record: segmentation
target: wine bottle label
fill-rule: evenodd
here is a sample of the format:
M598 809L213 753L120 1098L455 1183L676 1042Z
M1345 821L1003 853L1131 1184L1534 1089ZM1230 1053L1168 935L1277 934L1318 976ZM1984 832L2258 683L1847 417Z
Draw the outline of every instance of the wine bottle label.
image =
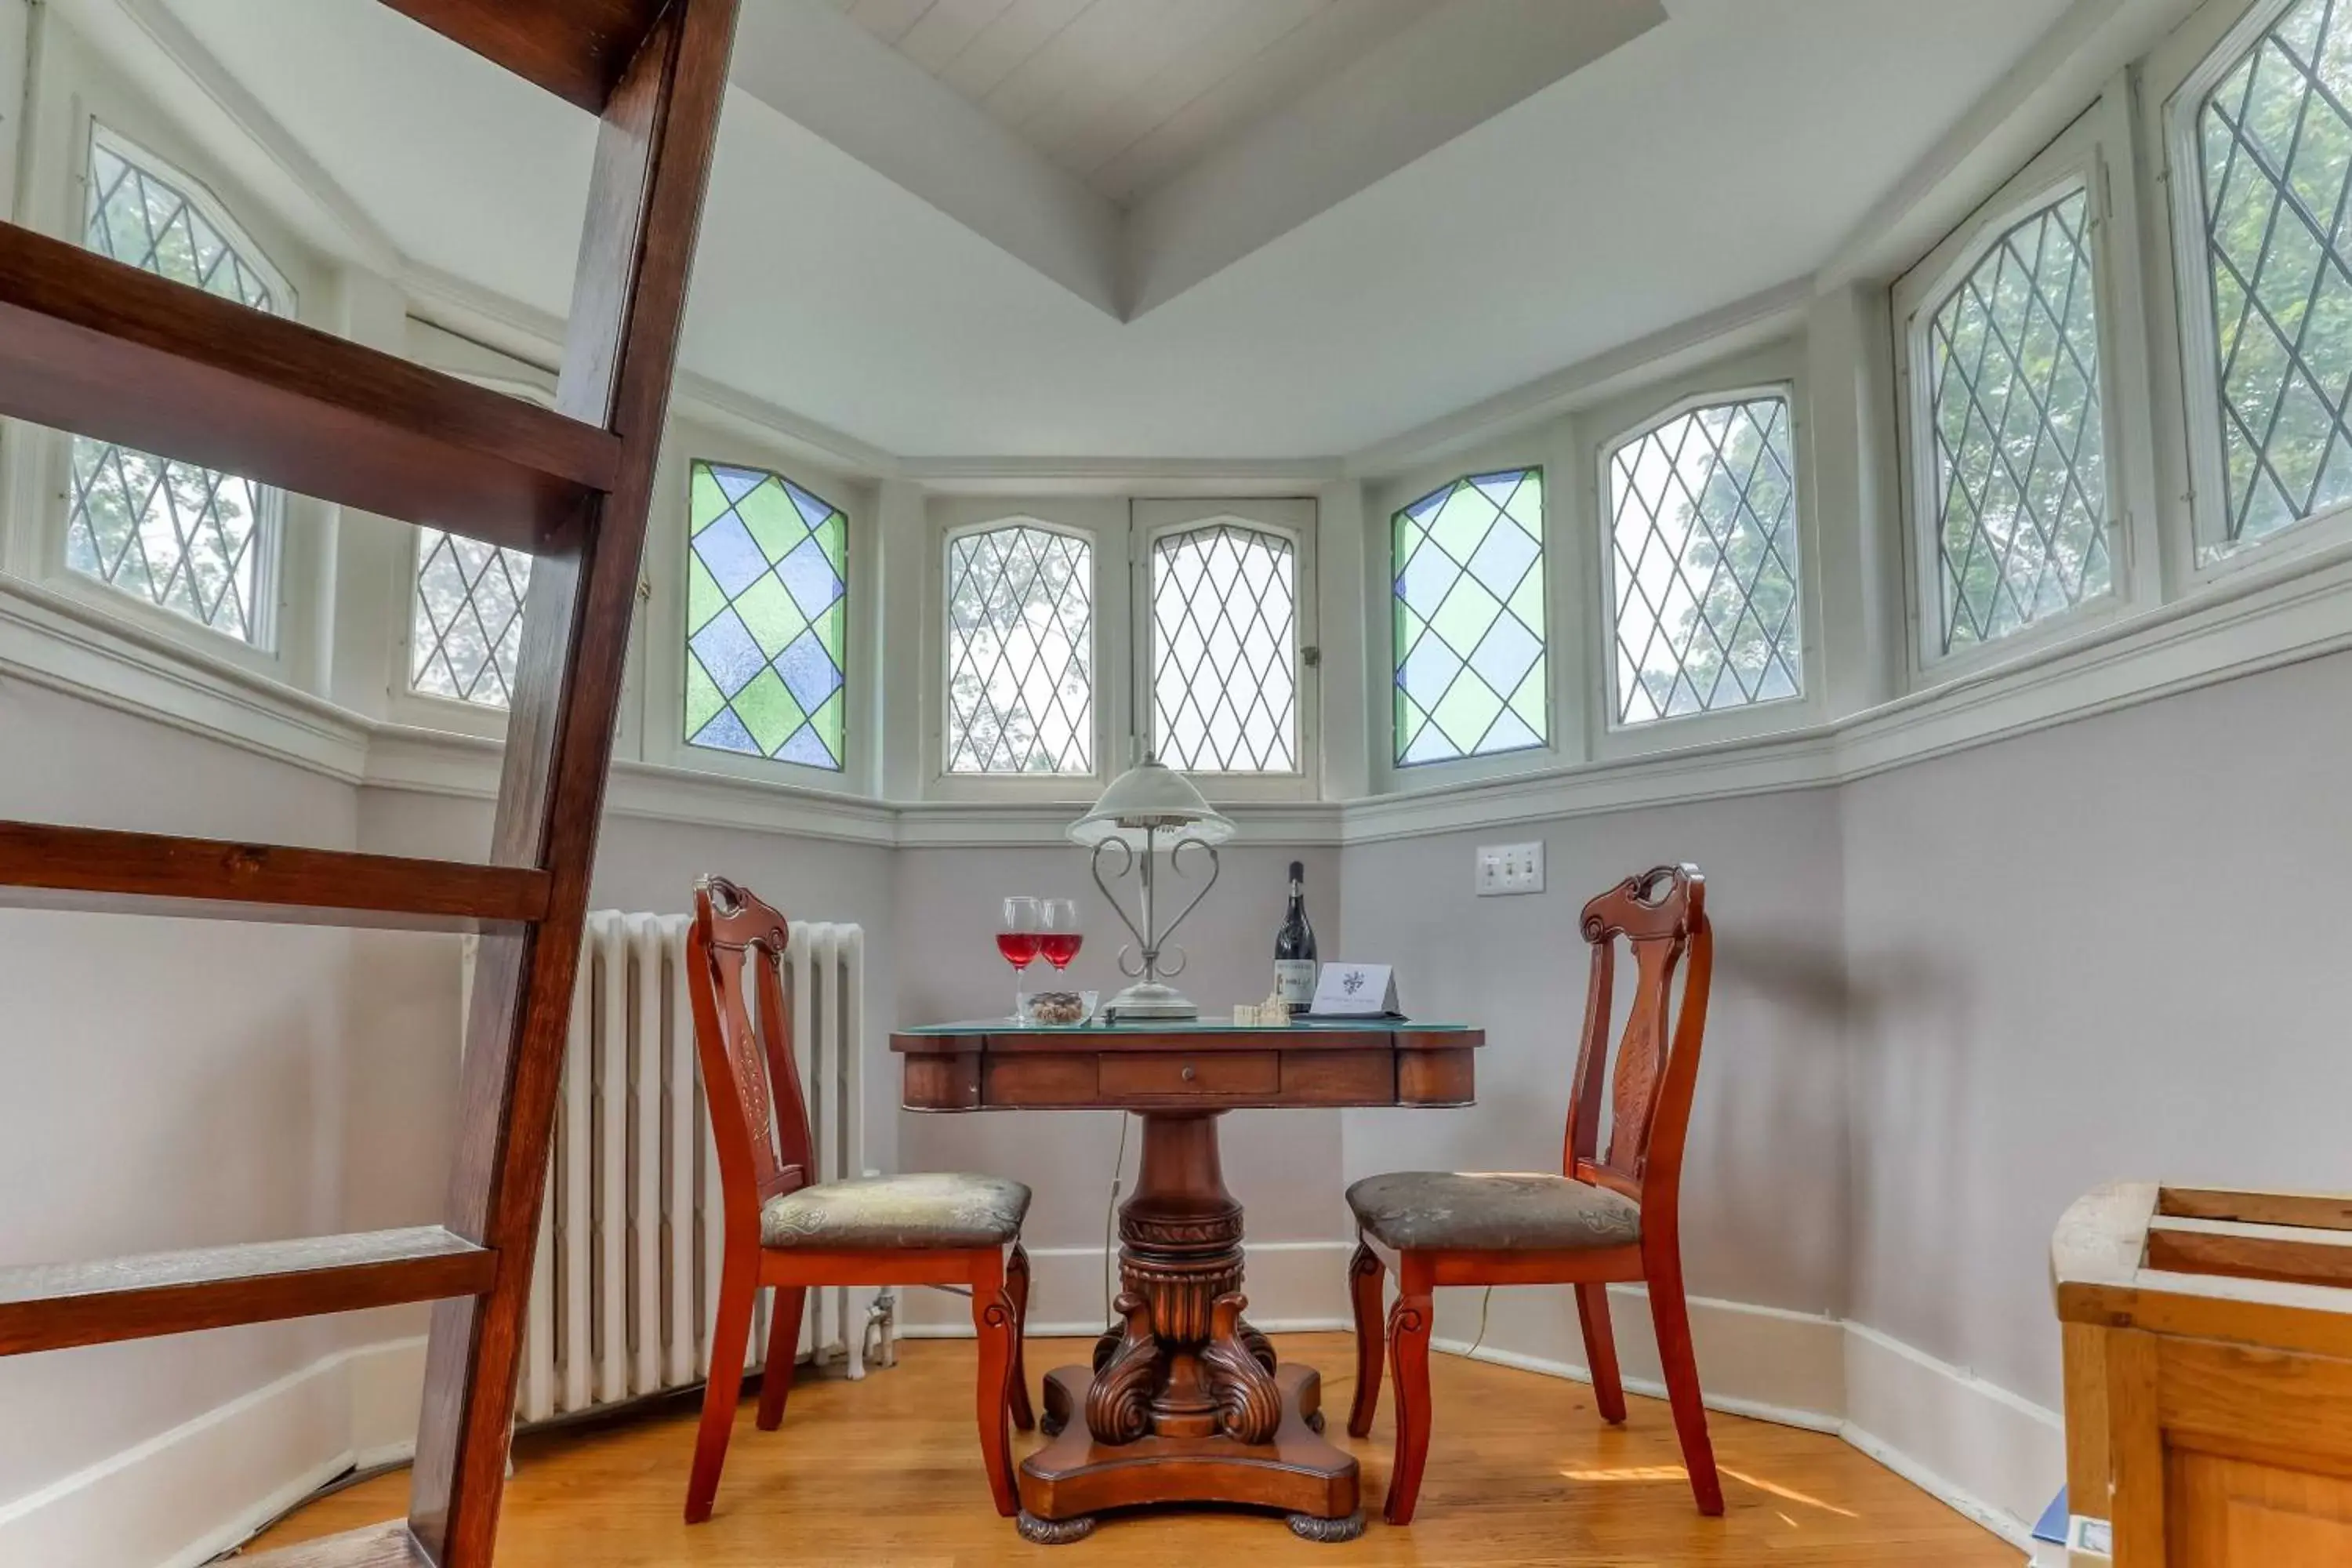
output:
M1276 960L1275 964L1276 992L1282 1000L1297 1007L1310 1005L1315 992L1319 964L1311 960Z

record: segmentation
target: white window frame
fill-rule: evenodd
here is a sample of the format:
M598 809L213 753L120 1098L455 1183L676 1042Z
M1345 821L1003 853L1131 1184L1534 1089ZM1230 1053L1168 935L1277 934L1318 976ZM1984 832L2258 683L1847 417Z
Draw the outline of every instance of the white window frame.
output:
M241 639L68 567L65 560L71 515L71 435L8 420L0 439L5 518L0 518L0 572L31 586L43 605L105 631L124 633L156 657L229 677L260 677L311 693L324 690L331 663L320 634L331 624L332 553L327 536L336 508L312 498L264 486L273 500L261 519L253 609L256 640ZM102 139L179 185L282 293L280 318L321 326L319 303L328 296L321 262L277 215L163 116L147 94L56 16L35 12L42 71L24 109L16 221L79 247L86 234L89 149Z
M1901 534L1908 623L1906 683L1912 690L1941 683L2063 643L2156 602L2158 584L2143 564L2158 552L2147 462L2146 358L2124 93L2112 87L1896 282L1892 291L1900 402L1897 459L1903 501ZM1934 385L1926 373L1927 325L1952 292L2014 225L2078 188L2087 192L2086 222L2095 309L2110 584L2107 592L1999 638L1944 652L1940 536L1932 475Z
M880 557L873 486L794 454L694 420L674 410L656 472L639 595L643 606L631 665L643 673L634 698L625 689L623 713L636 712L645 760L678 770L709 773L830 794L873 797L880 793L877 679L870 627L878 624ZM684 710L689 494L692 464L698 460L782 475L838 508L848 518L843 679L845 689L842 768L837 770L692 745L684 732Z
M1790 727L1790 710L1801 714L1817 706L1816 634L1819 598L1810 586L1814 575L1810 468L1805 451L1799 388L1793 374L1786 377L1685 393L1638 423L1599 439L1593 450L1595 577L1601 591L1594 626L1599 635L1595 655L1603 736L1612 743L1662 734L1689 736L1694 731L1749 732ZM1767 398L1779 398L1787 409L1797 551L1794 584L1800 625L1797 652L1799 691L1790 696L1703 711L1629 721L1622 719L1622 695L1618 683L1617 567L1614 542L1613 461L1622 449L1701 409L1738 405Z
M2210 279L2207 269L2202 155L2196 125L2206 96L2295 0L2224 0L2196 12L2148 61L2147 78L2166 162L2165 182L2169 195L2169 260L2179 348L2177 368L2189 487L2189 534L2178 565L2184 583L2203 584L2254 565L2352 542L2352 500L2338 503L2255 541L2228 541L2228 494Z
M1130 558L1134 659L1129 710L1132 714L1135 748L1147 742L1157 711L1151 700L1158 657L1157 619L1152 607L1152 575L1160 540L1223 523L1286 540L1292 546L1296 603L1293 633L1296 697L1292 725L1297 768L1285 772L1188 771L1187 774L1213 799L1238 801L1315 799L1320 782L1320 657L1317 627L1316 500L1304 498L1139 500L1134 503Z

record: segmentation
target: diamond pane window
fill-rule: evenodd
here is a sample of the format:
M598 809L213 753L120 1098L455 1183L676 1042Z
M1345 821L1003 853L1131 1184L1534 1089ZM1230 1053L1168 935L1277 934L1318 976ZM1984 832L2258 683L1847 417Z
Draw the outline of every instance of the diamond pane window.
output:
M1613 603L1617 722L1634 724L1797 697L1802 689L1794 474L1788 401L1778 395L1693 408L1624 441L1608 458L1612 527L1611 577Z
M1171 766L1186 771L1296 773L1297 648L1296 552L1291 542L1280 536L1230 523L1218 523L1159 539L1152 552L1153 721L1157 754Z
M240 640L262 644L268 636L266 599L278 500L276 492L244 479L77 436L71 438L66 560L71 569ZM121 262L270 313L280 313L291 305L290 290L199 185L103 130L94 130L89 154L85 243L89 248Z
M1529 468L1467 477L1415 502L1392 517L1395 761L1402 766L1542 747L1549 734L1541 470Z
M1933 449L1927 457L1944 653L2000 638L2112 591L2114 572L2106 538L2107 503L2095 276L2086 191L2078 185L2009 226L1938 304L1924 328L1924 365Z
M947 553L947 766L955 773L1091 773L1092 763L1092 553L1086 540L1032 525L1012 524L952 538Z
M689 744L839 772L843 767L847 520L841 510L773 472L696 461L691 465L684 731Z
M2200 155L2202 247L2210 282L2228 542L2252 541L2352 500L2352 434L2345 407L2352 390L2352 223L2347 223L2347 181L2352 181L2352 5L2345 0L2301 0L2282 9L2267 30L2235 62L2199 106L2195 129Z
M497 708L510 706L519 661L524 603L532 561L528 554L428 528L418 529L419 565L412 613L412 689L423 693Z

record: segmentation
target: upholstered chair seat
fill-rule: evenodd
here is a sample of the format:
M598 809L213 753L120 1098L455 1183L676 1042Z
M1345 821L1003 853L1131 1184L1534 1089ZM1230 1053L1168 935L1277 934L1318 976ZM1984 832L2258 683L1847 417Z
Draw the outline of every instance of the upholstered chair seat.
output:
M1393 1249L1560 1250L1635 1246L1641 1238L1641 1209L1636 1202L1609 1190L1559 1175L1526 1173L1481 1173L1405 1172L1375 1175L1355 1183L1346 1194L1361 1231Z
M851 1249L973 1247L1007 1244L1017 1239L1033 1194L1019 1182L993 1176L950 1173L923 1173L838 1181L803 1188L769 1198L761 1208L761 1245L769 1248L814 1247Z

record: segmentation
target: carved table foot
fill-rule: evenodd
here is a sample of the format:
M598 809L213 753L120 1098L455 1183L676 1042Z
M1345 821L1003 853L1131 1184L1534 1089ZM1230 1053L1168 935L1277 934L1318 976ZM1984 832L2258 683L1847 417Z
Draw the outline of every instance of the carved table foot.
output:
M1342 1543L1358 1540L1366 1528L1365 1514L1360 1510L1349 1515L1339 1518L1328 1518L1295 1512L1288 1517L1287 1523L1293 1533L1306 1540L1321 1543Z
M1090 1515L1058 1521L1042 1519L1024 1510L1018 1515L1016 1527L1022 1538L1034 1543L1051 1546L1070 1543L1084 1539L1093 1531L1096 1521ZM1361 1530L1361 1515L1357 1518L1358 1530Z

